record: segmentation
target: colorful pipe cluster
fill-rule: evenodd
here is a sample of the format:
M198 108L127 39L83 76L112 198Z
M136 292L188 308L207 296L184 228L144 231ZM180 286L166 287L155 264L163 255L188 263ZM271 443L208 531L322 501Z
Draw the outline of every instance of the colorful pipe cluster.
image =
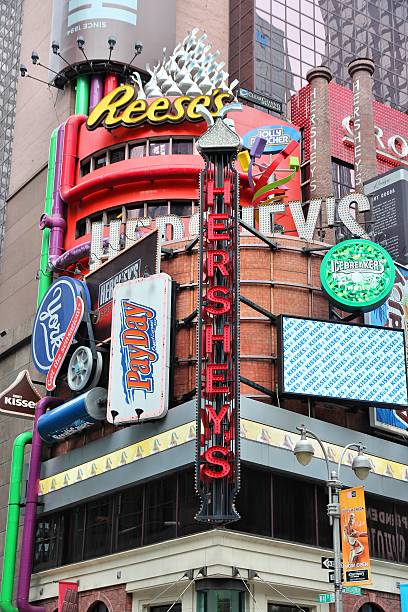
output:
M43 612L45 608L29 604L29 592L33 561L38 494L38 483L40 474L42 443L37 426L38 420L49 408L53 408L61 404L62 400L48 396L38 402L35 409L33 432L25 432L16 437L13 447L3 567L0 596L0 611L5 612ZM75 167L75 155L78 131L89 112L105 95L117 87L117 77L113 75L95 75L90 79L86 76L77 77L75 114L51 132L44 212L40 221L40 227L43 231L41 248L37 305L41 303L44 296L53 281L53 271L67 266L89 253L90 244L80 245L75 253L63 253L63 244L66 227L64 193L63 187L70 189ZM17 608L12 605L21 501L22 478L25 446L32 442L28 479L17 597ZM67 170L63 174L63 164Z

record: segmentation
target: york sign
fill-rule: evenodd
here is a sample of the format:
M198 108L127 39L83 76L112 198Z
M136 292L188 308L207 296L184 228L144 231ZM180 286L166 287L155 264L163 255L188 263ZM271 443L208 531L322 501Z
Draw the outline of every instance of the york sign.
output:
M89 116L85 126L90 130L103 126L109 129L121 126L130 127L137 127L147 122L153 125L160 125L164 123L176 124L185 120L192 121L203 121L203 117L197 110L197 106L202 105L208 109L214 117L228 103L233 101L234 96L227 92L217 89L210 95L201 95L194 98L187 96L181 96L173 99L162 97L150 101L143 99L136 99L135 87L128 85L122 85L111 92L98 103Z
M47 375L62 344L67 331L75 314L84 307L83 300L86 289L85 284L71 278L62 276L48 289L37 311L32 334L32 356L35 367L41 373ZM89 307L89 294L86 294L87 299Z

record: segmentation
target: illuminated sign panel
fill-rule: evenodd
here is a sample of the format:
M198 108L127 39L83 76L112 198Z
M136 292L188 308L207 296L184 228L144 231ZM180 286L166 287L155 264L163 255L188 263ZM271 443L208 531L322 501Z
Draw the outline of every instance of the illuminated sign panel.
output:
M280 320L279 337L282 359L280 366L280 388L282 393L319 397L336 400L349 400L387 406L408 406L404 335L401 331L282 316Z
M203 121L203 115L197 111L197 105L203 105L215 116L228 103L234 100L233 94L216 89L211 95L201 95L194 98L187 96L181 96L172 100L165 97L157 98L150 102L144 99L137 99L135 88L130 85L122 85L111 92L100 101L91 112L87 120L86 125L89 130L102 126L109 129L121 126L130 127L140 126L147 122L153 125L159 125L165 123L177 124L184 120L195 121Z
M282 150L293 140L299 143L300 137L300 133L295 129L289 126L281 125L273 125L269 126L263 126L252 130L246 133L243 137L243 145L250 150L257 137L262 138L266 141L266 144L263 153L276 153Z
M320 275L323 289L333 303L344 310L353 312L357 310L366 311L372 310L383 303L391 292L395 278L395 266L389 254L382 247L375 243L367 240L346 240L336 245L328 251L323 259L320 270Z
M168 395L170 351L171 279L167 274L162 273L115 285L112 312L112 332L107 417L109 422L117 424L161 418L166 414L168 406Z
M201 498L201 507L196 516L197 520L210 523L225 524L239 519L234 503L239 484L239 228L239 191L238 174L233 165L240 142L238 135L227 127L220 118L198 141L198 148L205 161L205 167L200 176L200 206L199 289L197 334L197 450L196 473L197 490Z

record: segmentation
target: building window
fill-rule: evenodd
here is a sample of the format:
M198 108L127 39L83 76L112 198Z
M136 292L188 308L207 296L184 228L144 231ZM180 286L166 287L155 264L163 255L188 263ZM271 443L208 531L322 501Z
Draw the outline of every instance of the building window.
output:
M332 159L332 166L333 189L335 198L341 198L350 193L354 189L355 183L353 166L337 159Z
M117 148L114 149L110 151L110 164L112 164L125 160L126 154L126 149L124 145L123 147Z
M80 171L81 177L86 175L90 173L91 171L91 160L84 160L86 161L82 161L80 165Z
M170 602L169 604L157 606L149 607L149 612L168 612L170 605L171 607L171 603ZM172 612L182 612L182 608L180 603L177 604L172 607Z
M144 508L144 487L141 486L119 494L118 505L117 528L117 550L122 550L139 547L142 543L143 510Z
M227 589L218 589L214 588L203 591L197 593L198 603L197 608L198 612L245 612L245 602L244 593L240 591Z
M45 569L48 567L52 567L58 564L61 536L63 530L62 526L63 516L50 516L38 521L35 536L34 561L35 565L39 568Z
M193 143L191 139L189 140L183 140L173 139L172 152L172 154L179 154L192 155L193 153Z
M193 469L191 468L128 489L69 509L52 516L40 517L37 524L34 558L35 571L42 570L171 539L206 530L212 527L195 521L195 516L199 508L199 497L195 494ZM242 519L228 528L243 532L332 549L332 532L327 515L328 494L326 486L243 464L241 491L237 499L237 507ZM367 519L371 557L401 563L408 563L408 505L366 494ZM289 612L284 607L281 612Z
M129 145L129 158L141 158L146 156L146 143L135 143L137 144Z
M170 140L165 140L167 141L150 141L149 146L149 155L151 156L168 155L170 154Z
M109 553L111 549L112 525L112 512L113 506L111 497L109 497L87 504L85 535L85 552L84 556L86 559L98 557Z
M95 170L96 170L105 166L106 166L106 152L103 153L103 154L96 156L93 157L94 169Z

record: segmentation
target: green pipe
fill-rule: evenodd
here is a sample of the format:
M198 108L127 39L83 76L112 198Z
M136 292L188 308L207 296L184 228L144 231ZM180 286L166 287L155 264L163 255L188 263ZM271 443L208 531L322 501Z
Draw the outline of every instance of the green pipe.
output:
M40 262L39 280L37 302L37 306L40 304L45 294L52 282L52 272L48 269L49 249L50 229L44 228L42 232L42 240ZM47 180L46 193L44 208L44 214L50 216L52 212L52 205L54 185L56 146L58 128L55 128L51 135L49 151L49 156Z
M20 434L15 438L12 453L12 459L10 477L8 509L3 562L3 571L1 584L0 601L0 610L3 612L19 612L12 604L16 557L20 512L21 490L25 446L32 441L32 432L27 431Z
M76 83L76 93L75 110L75 114L88 115L89 109L89 100L90 90L89 81L89 77L85 76L78 76Z

